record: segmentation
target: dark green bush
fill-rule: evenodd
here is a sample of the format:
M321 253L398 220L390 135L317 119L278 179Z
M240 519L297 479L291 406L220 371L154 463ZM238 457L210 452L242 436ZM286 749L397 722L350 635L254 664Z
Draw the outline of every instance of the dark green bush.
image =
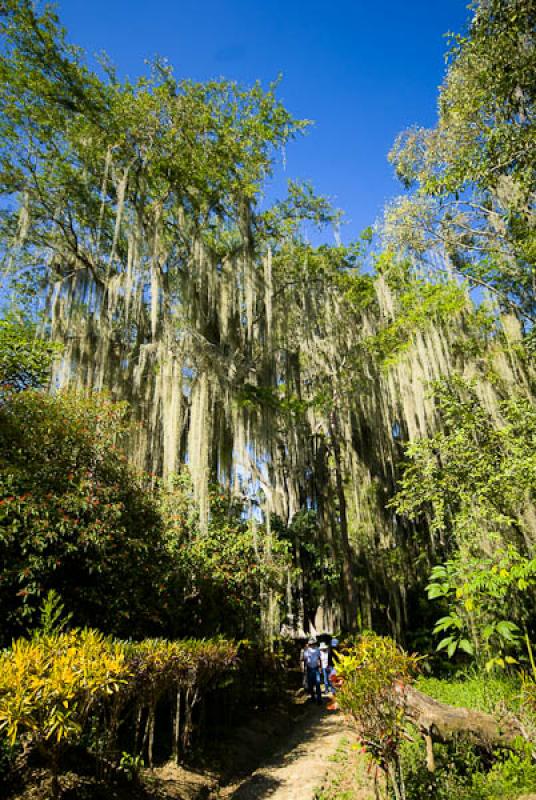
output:
M12 769L18 748L10 745L6 735L4 733L0 733L0 788L2 788L7 782Z

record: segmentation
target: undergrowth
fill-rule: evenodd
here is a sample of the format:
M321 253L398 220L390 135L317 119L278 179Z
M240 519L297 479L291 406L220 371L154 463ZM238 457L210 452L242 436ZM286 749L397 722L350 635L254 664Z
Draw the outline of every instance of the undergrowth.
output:
M403 741L400 747L400 757L405 789L406 800L517 800L536 791L536 765L530 752L521 745L518 752L501 751L485 752L461 737L448 744L434 744L435 774L430 774L426 767L426 750L423 740L415 729L408 728L407 732L414 741ZM418 689L441 702L494 714L500 717L509 714L521 714L522 689L520 680L514 676L467 673L448 680L420 676L416 683ZM317 792L314 800L374 800L374 767L356 744L344 739L332 759L328 777L322 789ZM383 781L378 788L382 799L388 796Z
M432 776L426 769L425 745L419 735L414 735L414 742L404 742L401 749L401 761L405 780L406 800L488 800L513 800L524 794L536 791L536 766L529 752L521 748L519 752L500 751L486 752L480 750L461 737L449 744L434 744L436 771ZM512 676L495 676L470 673L451 680L420 677L417 682L417 688L440 702L495 714L499 717L509 714L519 715L521 708L521 686L519 680Z

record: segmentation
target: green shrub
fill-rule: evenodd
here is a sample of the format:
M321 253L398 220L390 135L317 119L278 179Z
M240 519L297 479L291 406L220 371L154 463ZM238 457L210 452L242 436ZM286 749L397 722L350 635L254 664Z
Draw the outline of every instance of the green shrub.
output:
M487 774L477 773L473 776L473 784L475 788L482 788L486 800L514 800L523 794L536 792L536 765L529 754L508 753L499 756L498 760Z
M462 740L445 745L434 744L434 752L436 759L436 772L432 775L425 768L425 745L417 738L414 742L405 742L401 749L401 762L405 782L406 800L498 800L516 800L520 795L536 791L536 765L529 754L506 752L494 754L495 761L491 768L472 745Z
M341 709L350 715L356 725L360 739L367 751L386 775L397 797L403 797L403 778L400 767L399 750L405 735L405 713L402 687L412 681L417 665L417 659L407 654L390 638L378 636L372 633L366 633L352 646L347 648L346 653L337 658L337 672L342 681L337 697Z
M50 370L53 359L61 352L61 345L47 341L38 337L36 327L27 322L20 322L13 317L0 321L0 401L3 401L13 393L45 385L49 379Z
M88 625L118 636L142 636L158 632L161 618L161 592L168 561L157 503L148 481L132 472L118 445L127 425L127 406L111 402L105 397L62 393L52 396L36 391L23 391L0 406L0 617L3 621L0 647L36 624L42 597L52 588L60 594L78 626Z
M436 761L436 771L432 774L426 768L425 745L417 735L414 742L403 742L401 749L401 768L404 776L406 795L406 800L478 800L485 800L486 796L481 789L473 787L472 776L483 766L476 751L467 743L461 740L448 745L434 745L434 754Z
M485 675L470 674L449 680L420 676L417 680L416 685L419 690L440 702L490 713L499 713L506 707L510 710L518 710L520 705L520 694L521 688L519 680L515 676L501 675Z
M0 788L6 783L13 766L14 760L19 748L10 744L6 735L2 732L0 735Z

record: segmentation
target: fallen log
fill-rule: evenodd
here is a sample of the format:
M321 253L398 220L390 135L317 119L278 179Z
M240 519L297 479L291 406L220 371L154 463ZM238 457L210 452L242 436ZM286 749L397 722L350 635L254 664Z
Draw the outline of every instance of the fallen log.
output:
M518 722L511 717L500 720L491 714L462 707L457 707L440 702L410 686L405 686L398 689L403 696L404 712L407 719L414 724L426 741L427 749L427 763L429 771L434 771L432 741L447 743L461 734L474 744L489 750L497 747L511 749L515 747L520 738L527 739L526 733Z

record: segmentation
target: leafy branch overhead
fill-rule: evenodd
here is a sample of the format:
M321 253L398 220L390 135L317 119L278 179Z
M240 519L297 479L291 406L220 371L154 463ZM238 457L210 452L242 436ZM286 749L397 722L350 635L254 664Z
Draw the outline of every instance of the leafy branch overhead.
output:
M386 211L385 233L388 240L398 242L419 258L439 252L440 258L432 261L434 267L450 269L494 293L504 308L513 308L526 322L533 323L536 318L536 225L534 213L534 128L536 112L533 74L536 70L534 11L532 3L525 0L493 1L476 5L468 36L452 36L446 77L440 91L438 123L434 129L411 128L399 136L389 156L404 186L414 192L395 201Z

